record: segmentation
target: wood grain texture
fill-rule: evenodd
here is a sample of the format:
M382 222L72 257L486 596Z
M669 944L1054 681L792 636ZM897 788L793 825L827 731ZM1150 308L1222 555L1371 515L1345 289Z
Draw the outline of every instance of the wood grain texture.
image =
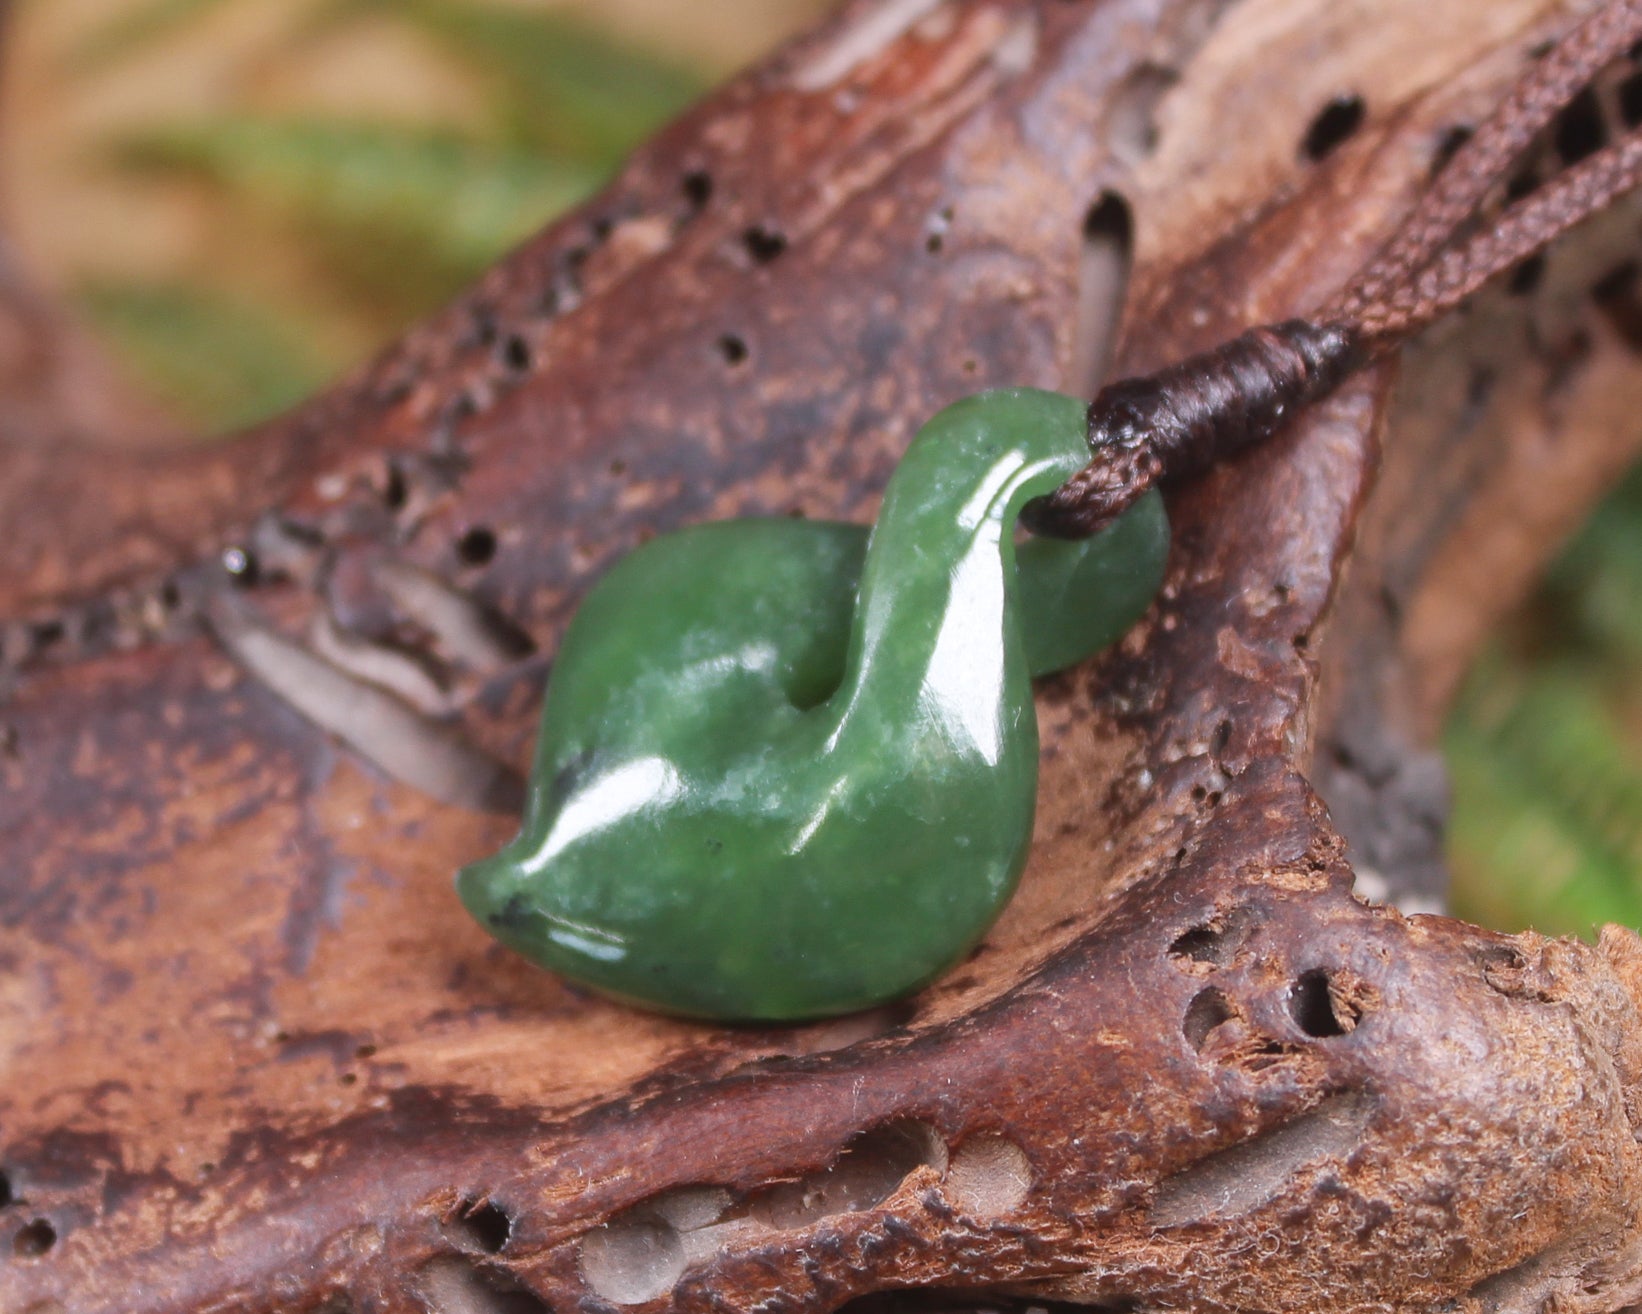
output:
M971 960L921 996L872 1015L788 1030L718 1029L656 1018L589 997L505 954L460 914L452 872L509 835L511 819L432 799L340 696L302 713L229 655L247 631L308 645L346 679L389 682L432 761L454 744L504 773L526 763L547 655L587 581L644 535L708 517L785 512L863 518L912 430L941 404L991 384L1075 386L1084 216L1105 192L1125 198L1136 234L1117 364L1133 372L1323 302L1392 230L1455 125L1475 118L1574 10L1540 0L1425 5L1406 0L986 0L965 4L858 2L661 133L599 198L502 262L475 289L324 398L207 456L48 457L10 485L0 581L0 838L0 1164L7 1176L0 1309L36 1313L825 1309L889 1287L986 1287L1134 1311L1611 1311L1642 1297L1638 938L1612 929L1595 945L1497 934L1365 899L1311 775L1381 729L1395 761L1430 731L1432 612L1472 636L1489 606L1439 563L1501 547L1465 527L1470 506L1510 515L1540 494L1501 458L1536 435L1596 469L1632 444L1618 399L1637 385L1633 350L1567 274L1565 305L1509 304L1485 347L1508 388L1409 420L1388 368L1366 375L1274 443L1172 495L1176 543L1163 599L1116 653L1039 688L1044 772L1032 859L1019 896ZM1451 332L1417 347L1407 397L1449 398L1468 361ZM1301 148L1318 111L1346 95L1364 98L1363 125L1318 161ZM1550 352L1530 324L1553 310L1592 344L1572 360ZM1550 513L1508 552L1512 588L1548 548ZM260 582L234 590L216 562L229 543L258 557ZM1563 524L1601 480L1587 477L1557 495ZM1358 777L1371 830L1385 792Z

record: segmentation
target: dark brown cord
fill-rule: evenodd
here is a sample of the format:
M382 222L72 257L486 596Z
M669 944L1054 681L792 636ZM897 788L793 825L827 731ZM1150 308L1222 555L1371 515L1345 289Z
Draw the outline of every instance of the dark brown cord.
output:
M1371 356L1383 354L1449 312L1494 277L1542 249L1561 234L1642 183L1642 132L1635 132L1561 173L1551 185L1513 205L1493 224L1457 246L1441 252L1408 280L1390 287L1382 296L1355 307L1350 322Z
M1384 249L1363 268L1351 285L1312 320L1291 320L1250 330L1226 343L1146 377L1119 381L1102 389L1088 410L1091 463L1055 492L1028 505L1022 519L1038 533L1081 538L1104 528L1160 478L1182 478L1272 435L1300 408L1325 396L1363 364L1396 348L1477 290L1642 182L1642 132L1632 134L1560 173L1552 182L1511 206L1492 224L1463 239L1461 232L1529 143L1601 69L1642 39L1642 0L1612 0L1580 24L1530 70L1496 111L1457 152Z
M1483 124L1462 143L1417 202L1392 239L1358 274L1352 286L1323 315L1328 319L1350 321L1422 270L1449 244L1542 130L1608 65L1625 55L1642 35L1642 0L1619 0L1597 10L1564 37L1529 70Z
M1207 353L1191 357L1153 375L1119 381L1101 390L1090 410L1090 445L1099 444L1096 459L1048 498L1029 504L1025 514L1032 530L1080 538L1101 529L1163 475L1204 468L1221 457L1261 440L1284 419L1296 400L1325 395L1362 362L1349 336L1336 327L1293 320L1252 329ZM1061 515L1063 494L1070 519L1040 520L1044 512Z

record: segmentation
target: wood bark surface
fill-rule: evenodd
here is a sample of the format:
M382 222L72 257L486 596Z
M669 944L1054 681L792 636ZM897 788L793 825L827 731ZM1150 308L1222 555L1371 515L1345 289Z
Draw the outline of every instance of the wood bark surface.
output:
M17 443L0 447L0 964L0 1311L24 1313L815 1310L895 1287L983 1289L1129 1311L1614 1311L1642 1298L1642 944L1615 928L1594 944L1499 934L1409 908L1438 897L1441 775L1428 746L1468 652L1637 447L1636 206L1607 215L1559 248L1536 285L1492 292L1388 366L1367 373L1268 446L1170 495L1176 539L1163 598L1116 652L1039 686L1043 779L1031 861L1019 895L973 958L920 996L869 1015L783 1030L718 1028L660 1018L592 997L501 951L460 913L453 870L505 840L555 639L590 579L648 534L710 517L785 512L864 519L911 432L942 403L995 384L1091 391L1110 336L1118 370L1136 372L1322 303L1392 231L1458 126L1473 123L1581 8L1538 0L879 0L856 3L662 132L597 199L503 261L476 288L310 406L220 447L182 452ZM1356 97L1365 113L1336 143L1318 116Z

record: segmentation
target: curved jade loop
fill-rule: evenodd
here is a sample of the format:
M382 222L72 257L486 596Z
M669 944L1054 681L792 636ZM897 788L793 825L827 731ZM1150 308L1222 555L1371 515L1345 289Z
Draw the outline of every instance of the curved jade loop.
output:
M563 643L551 679L524 826L513 845L459 873L461 901L500 940L543 965L600 991L674 1013L729 1019L792 1020L868 1007L910 992L959 959L1002 910L1024 864L1036 796L1038 741L1029 675L1067 666L1114 640L1145 610L1160 582L1168 537L1160 501L1152 494L1097 540L1013 542L1023 502L1055 487L1088 460L1083 402L1051 393L1012 389L969 398L940 413L921 431L891 478L875 528L792 520L746 520L705 525L658 538L622 560L586 598Z

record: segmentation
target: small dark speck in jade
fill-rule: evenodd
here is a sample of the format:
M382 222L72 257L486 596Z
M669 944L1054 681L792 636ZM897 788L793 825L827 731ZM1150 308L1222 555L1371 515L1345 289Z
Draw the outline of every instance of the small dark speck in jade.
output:
M457 879L462 902L501 941L546 967L602 992L673 1013L734 1020L795 1020L866 1008L914 991L964 955L1003 909L1023 869L1035 805L1038 746L1030 677L1070 665L1115 640L1147 608L1163 574L1168 529L1154 493L1103 534L1085 542L1013 541L1016 518L1026 499L1049 492L1088 460L1083 402L1050 393L1012 389L976 396L944 410L922 429L890 480L876 526L758 518L705 525L655 539L620 562L586 598L564 640L551 677L522 833L503 852L465 868Z

